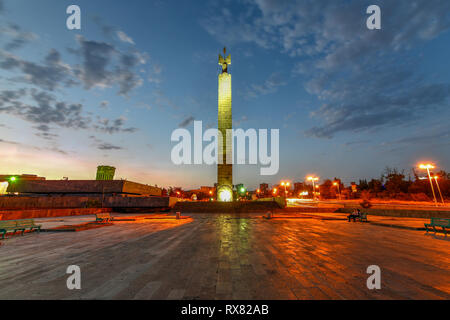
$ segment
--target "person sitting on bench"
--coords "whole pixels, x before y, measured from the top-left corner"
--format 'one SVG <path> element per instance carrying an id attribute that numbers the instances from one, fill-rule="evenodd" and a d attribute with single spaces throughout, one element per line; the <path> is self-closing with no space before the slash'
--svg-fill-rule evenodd
<path id="1" fill-rule="evenodd" d="M 360 217 L 360 213 L 361 213 L 359 209 L 355 209 L 351 214 L 347 216 L 348 220 L 348 222 L 350 222 L 352 218 L 354 223 L 355 221 L 356 223 L 356 218 Z"/>

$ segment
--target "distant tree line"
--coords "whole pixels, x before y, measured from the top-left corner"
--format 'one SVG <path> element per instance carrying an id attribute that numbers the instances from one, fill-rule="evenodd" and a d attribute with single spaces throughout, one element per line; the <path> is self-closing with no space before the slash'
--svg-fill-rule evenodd
<path id="1" fill-rule="evenodd" d="M 433 201 L 433 197 L 429 179 L 426 173 L 419 174 L 416 169 L 412 169 L 409 174 L 403 170 L 399 170 L 395 168 L 386 167 L 379 179 L 371 179 L 369 182 L 365 179 L 346 187 L 336 178 L 333 180 L 327 179 L 319 186 L 320 198 L 325 199 L 329 199 L 338 198 L 338 188 L 332 183 L 338 181 L 340 185 L 341 197 L 344 199 L 357 199 L 359 198 L 368 200 L 372 198 L 387 199 L 392 199 L 408 201 Z M 436 173 L 431 173 L 433 185 L 437 200 L 440 201 L 439 189 L 444 199 L 450 198 L 450 174 L 442 170 Z M 436 181 L 440 185 L 438 190 Z"/>

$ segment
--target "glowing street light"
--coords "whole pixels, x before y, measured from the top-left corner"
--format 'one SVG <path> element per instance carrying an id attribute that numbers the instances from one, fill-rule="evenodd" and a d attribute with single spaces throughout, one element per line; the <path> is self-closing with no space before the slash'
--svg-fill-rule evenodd
<path id="1" fill-rule="evenodd" d="M 14 182 L 18 179 L 14 176 L 12 176 L 12 178 L 11 176 L 9 180 L 12 182 Z"/>
<path id="2" fill-rule="evenodd" d="M 339 196 L 339 200 L 341 200 L 340 185 L 340 183 L 338 182 L 333 182 L 333 185 L 336 186 L 337 186 Z"/>
<path id="3" fill-rule="evenodd" d="M 434 200 L 436 206 L 438 206 L 438 205 L 434 190 L 432 180 L 430 173 L 430 169 L 436 168 L 435 167 L 435 166 L 431 164 L 419 164 L 419 168 L 422 169 L 426 169 L 429 179 L 432 192 Z"/>
<path id="4" fill-rule="evenodd" d="M 285 196 L 287 196 L 287 187 L 291 186 L 290 185 L 290 182 L 286 182 L 282 181 L 281 184 L 281 186 L 284 186 L 285 190 Z"/>
<path id="5" fill-rule="evenodd" d="M 435 174 L 434 178 L 439 192 L 442 203 L 445 204 L 440 188 L 438 182 L 438 178 L 440 178 L 436 175 Z"/>
<path id="6" fill-rule="evenodd" d="M 276 195 L 277 193 L 277 188 L 274 188 L 273 190 L 273 194 Z"/>
<path id="7" fill-rule="evenodd" d="M 310 176 L 306 178 L 308 179 L 306 180 L 312 181 L 313 189 L 313 201 L 315 198 L 316 193 L 315 190 L 315 181 L 317 181 L 320 179 L 317 177 Z"/>

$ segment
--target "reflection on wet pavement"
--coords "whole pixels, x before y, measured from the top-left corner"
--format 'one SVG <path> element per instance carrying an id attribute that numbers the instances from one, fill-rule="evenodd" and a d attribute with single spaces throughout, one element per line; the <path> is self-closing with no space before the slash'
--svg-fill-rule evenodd
<path id="1" fill-rule="evenodd" d="M 241 215 L 225 214 L 195 214 L 189 219 L 138 220 L 133 222 L 116 222 L 113 226 L 73 233 L 44 233 L 13 237 L 4 241 L 0 249 L 0 298 L 49 299 L 285 299 L 450 299 L 450 242 L 443 237 L 428 236 L 422 231 L 396 229 L 361 223 L 349 223 L 339 220 L 325 220 L 316 218 L 267 220 L 256 214 Z M 66 267 L 72 264 L 80 265 L 82 274 L 82 289 L 70 291 L 66 287 Z M 368 265 L 378 265 L 381 269 L 382 290 L 369 290 L 366 286 Z"/>

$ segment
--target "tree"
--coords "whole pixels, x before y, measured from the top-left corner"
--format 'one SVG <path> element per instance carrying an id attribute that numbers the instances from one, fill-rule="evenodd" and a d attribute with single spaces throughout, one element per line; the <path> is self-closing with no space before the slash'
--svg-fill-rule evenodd
<path id="1" fill-rule="evenodd" d="M 362 191 L 370 189 L 369 188 L 369 187 L 368 183 L 366 179 L 362 179 L 364 180 L 359 180 L 358 189 Z"/>
<path id="2" fill-rule="evenodd" d="M 375 195 L 379 193 L 383 190 L 383 186 L 381 181 L 377 179 L 371 179 L 368 183 L 368 187 L 369 191 L 375 194 Z"/>
<path id="3" fill-rule="evenodd" d="M 400 173 L 396 168 L 392 168 L 386 167 L 383 176 L 385 182 L 384 184 L 387 191 L 392 197 L 399 193 L 408 193 L 408 188 L 412 182 L 403 180 L 405 177 L 403 169 Z"/>

